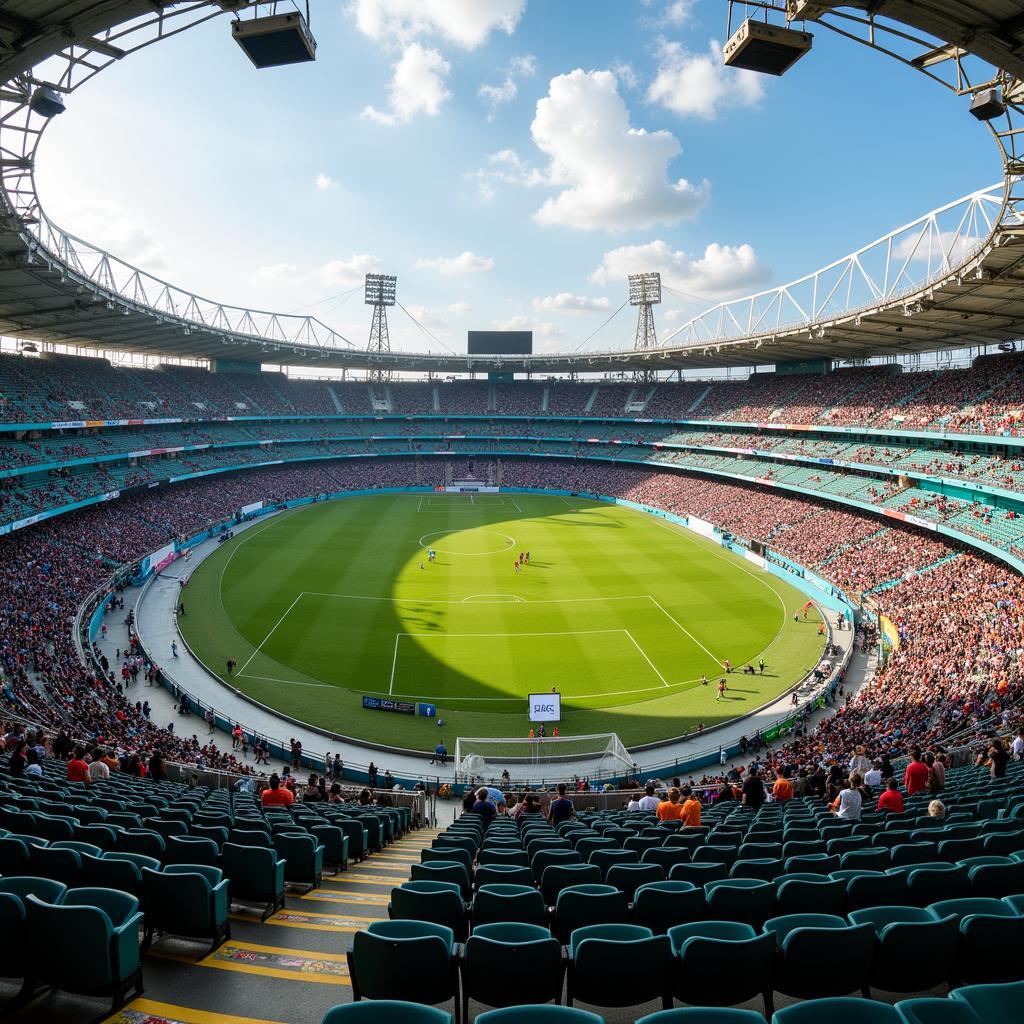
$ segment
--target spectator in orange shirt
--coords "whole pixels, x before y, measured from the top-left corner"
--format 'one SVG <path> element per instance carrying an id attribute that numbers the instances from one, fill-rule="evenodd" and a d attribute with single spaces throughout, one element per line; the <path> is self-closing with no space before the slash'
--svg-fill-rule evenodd
<path id="1" fill-rule="evenodd" d="M 679 817 L 682 827 L 695 827 L 701 825 L 701 804 L 692 791 L 691 787 L 687 785 L 682 788 L 682 795 L 684 799 Z"/>
<path id="2" fill-rule="evenodd" d="M 294 801 L 294 794 L 288 789 L 281 786 L 279 776 L 275 772 L 269 778 L 269 787 L 262 792 L 261 797 L 262 806 L 284 806 L 291 805 Z"/>
<path id="3" fill-rule="evenodd" d="M 683 808 L 679 802 L 680 798 L 680 790 L 675 787 L 671 787 L 668 792 L 668 799 L 660 802 L 657 808 L 657 816 L 660 821 L 675 820 L 679 820 L 681 816 Z"/>
<path id="4" fill-rule="evenodd" d="M 773 798 L 775 802 L 783 803 L 792 799 L 794 795 L 794 789 L 788 778 L 788 771 L 782 767 L 777 770 L 777 776 L 773 786 Z"/>

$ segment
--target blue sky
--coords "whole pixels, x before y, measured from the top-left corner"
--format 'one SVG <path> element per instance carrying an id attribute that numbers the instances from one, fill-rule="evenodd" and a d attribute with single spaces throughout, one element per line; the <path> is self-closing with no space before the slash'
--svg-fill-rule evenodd
<path id="1" fill-rule="evenodd" d="M 662 336 L 701 308 L 700 298 L 717 300 L 797 277 L 952 199 L 998 180 L 1001 172 L 995 146 L 961 100 L 894 61 L 817 27 L 813 51 L 781 80 L 722 69 L 717 57 L 726 29 L 724 0 L 313 0 L 312 27 L 320 47 L 316 64 L 257 72 L 232 42 L 227 17 L 148 49 L 106 72 L 73 96 L 41 145 L 37 177 L 44 208 L 58 223 L 164 278 L 217 300 L 285 312 L 304 308 L 364 346 L 370 322 L 360 294 L 338 304 L 368 270 L 398 274 L 399 300 L 447 346 L 463 352 L 467 328 L 533 327 L 538 349 L 576 348 L 625 299 L 625 273 L 653 268 L 690 301 L 669 292 L 657 316 Z M 633 322 L 626 309 L 585 347 L 631 345 Z M 391 320 L 393 346 L 421 350 L 427 341 L 398 309 Z"/>

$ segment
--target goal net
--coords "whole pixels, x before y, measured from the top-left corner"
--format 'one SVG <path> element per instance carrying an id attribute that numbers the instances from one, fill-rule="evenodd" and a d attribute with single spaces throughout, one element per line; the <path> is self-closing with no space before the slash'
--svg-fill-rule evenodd
<path id="1" fill-rule="evenodd" d="M 506 768 L 513 778 L 524 778 L 537 774 L 529 770 L 531 766 L 556 766 L 576 774 L 611 774 L 631 771 L 633 762 L 627 749 L 615 732 L 567 737 L 549 737 L 536 739 L 461 737 L 456 740 L 455 757 L 456 778 L 463 782 L 486 782 L 498 779 Z"/>

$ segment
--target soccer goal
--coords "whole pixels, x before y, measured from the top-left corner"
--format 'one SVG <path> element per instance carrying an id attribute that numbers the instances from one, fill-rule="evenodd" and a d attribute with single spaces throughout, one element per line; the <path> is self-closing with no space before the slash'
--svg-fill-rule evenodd
<path id="1" fill-rule="evenodd" d="M 579 774 L 609 774 L 632 771 L 633 762 L 626 747 L 614 732 L 568 737 L 547 737 L 538 739 L 458 737 L 455 750 L 456 780 L 463 782 L 482 782 L 499 778 L 506 768 L 511 775 L 522 777 L 524 766 L 563 765 Z"/>

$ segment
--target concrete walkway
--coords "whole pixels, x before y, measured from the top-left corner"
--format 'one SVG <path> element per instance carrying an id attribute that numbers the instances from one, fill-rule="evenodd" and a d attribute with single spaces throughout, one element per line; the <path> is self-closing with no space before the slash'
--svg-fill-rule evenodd
<path id="1" fill-rule="evenodd" d="M 299 739 L 305 753 L 315 757 L 327 752 L 340 754 L 347 768 L 363 770 L 369 761 L 375 761 L 381 777 L 387 769 L 398 779 L 451 781 L 455 770 L 450 759 L 445 770 L 430 765 L 430 756 L 380 750 L 351 741 L 330 739 L 311 729 L 290 723 L 269 710 L 258 707 L 211 674 L 189 652 L 178 633 L 173 617 L 180 594 L 179 580 L 217 548 L 215 539 L 197 545 L 189 562 L 175 561 L 144 587 L 125 590 L 125 611 L 107 615 L 108 636 L 99 643 L 116 674 L 119 670 L 115 651 L 124 649 L 129 639 L 123 620 L 130 606 L 136 609 L 137 627 L 144 647 L 173 682 L 231 720 L 241 722 L 244 728 L 277 740 Z M 673 742 L 633 755 L 641 768 L 686 760 L 722 746 L 734 745 L 741 735 L 751 737 L 759 730 L 763 732 L 793 709 L 787 693 L 758 712 L 686 740 Z M 159 725 L 174 721 L 176 730 L 204 736 L 209 728 L 200 717 L 180 718 L 171 694 L 163 687 L 149 687 L 141 680 L 127 692 L 136 700 L 148 700 L 153 709 L 151 718 Z M 874 658 L 855 650 L 846 673 L 846 693 L 854 694 L 873 677 Z M 544 775 L 565 777 L 594 773 L 594 761 L 553 765 Z M 846 630 L 834 633 L 833 640 L 845 653 L 854 643 L 854 632 Z M 236 536 L 255 525 L 267 522 L 265 518 L 235 528 Z M 813 725 L 834 709 L 825 709 L 812 716 Z M 218 733 L 218 746 L 227 746 L 226 733 Z M 171 643 L 177 640 L 178 658 L 173 657 Z"/>

